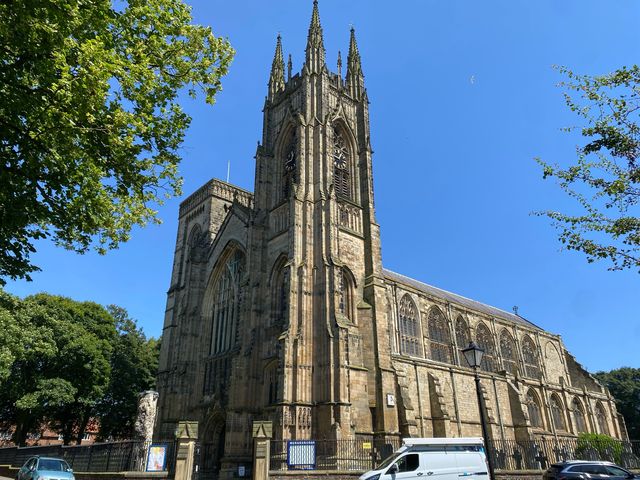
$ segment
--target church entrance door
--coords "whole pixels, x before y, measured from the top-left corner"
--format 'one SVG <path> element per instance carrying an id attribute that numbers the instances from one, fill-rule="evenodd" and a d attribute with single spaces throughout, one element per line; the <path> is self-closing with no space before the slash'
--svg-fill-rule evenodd
<path id="1" fill-rule="evenodd" d="M 225 433 L 225 427 L 224 423 L 218 423 L 215 428 L 211 430 L 209 435 L 205 436 L 204 441 L 201 445 L 200 452 L 199 465 L 198 480 L 218 480 L 220 472 L 222 458 L 224 453 Z"/>

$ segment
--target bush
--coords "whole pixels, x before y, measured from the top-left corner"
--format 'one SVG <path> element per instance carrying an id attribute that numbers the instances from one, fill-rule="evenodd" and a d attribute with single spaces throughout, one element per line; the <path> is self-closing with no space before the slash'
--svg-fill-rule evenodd
<path id="1" fill-rule="evenodd" d="M 604 460 L 611 461 L 615 463 L 620 463 L 623 449 L 622 442 L 604 434 L 588 433 L 580 433 L 577 440 L 576 457 L 580 459 L 589 460 Z"/>

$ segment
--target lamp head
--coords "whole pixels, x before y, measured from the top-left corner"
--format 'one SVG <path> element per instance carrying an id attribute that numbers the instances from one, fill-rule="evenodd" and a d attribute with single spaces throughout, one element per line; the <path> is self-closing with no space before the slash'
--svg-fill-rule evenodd
<path id="1" fill-rule="evenodd" d="M 474 342 L 472 341 L 467 348 L 463 349 L 462 352 L 466 360 L 470 367 L 475 368 L 479 367 L 484 353 L 484 349 L 483 349 Z"/>

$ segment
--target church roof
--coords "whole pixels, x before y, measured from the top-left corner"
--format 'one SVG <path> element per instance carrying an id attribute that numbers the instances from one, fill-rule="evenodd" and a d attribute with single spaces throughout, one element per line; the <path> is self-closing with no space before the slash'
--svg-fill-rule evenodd
<path id="1" fill-rule="evenodd" d="M 431 296 L 440 298 L 454 304 L 498 318 L 506 320 L 540 330 L 543 330 L 533 323 L 520 316 L 500 309 L 462 296 L 424 283 L 384 268 L 383 272 L 385 277 L 390 280 L 398 283 L 410 286 Z"/>

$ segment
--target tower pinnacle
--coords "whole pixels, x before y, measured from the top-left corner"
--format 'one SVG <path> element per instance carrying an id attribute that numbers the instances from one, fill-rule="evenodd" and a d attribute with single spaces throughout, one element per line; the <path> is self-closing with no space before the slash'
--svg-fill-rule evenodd
<path id="1" fill-rule="evenodd" d="M 362 72 L 361 60 L 355 36 L 355 29 L 351 26 L 349 52 L 347 62 L 347 68 L 346 85 L 349 92 L 353 97 L 359 99 L 364 91 L 364 76 Z"/>
<path id="2" fill-rule="evenodd" d="M 306 56 L 305 65 L 309 73 L 319 73 L 325 65 L 325 51 L 323 41 L 323 35 L 318 8 L 318 1 L 314 0 L 312 15 L 308 36 L 306 51 Z"/>
<path id="3" fill-rule="evenodd" d="M 280 34 L 278 34 L 275 53 L 269 80 L 269 99 L 273 98 L 277 92 L 284 90 L 285 86 L 284 77 L 284 68 L 285 68 L 282 50 L 281 38 Z"/>

